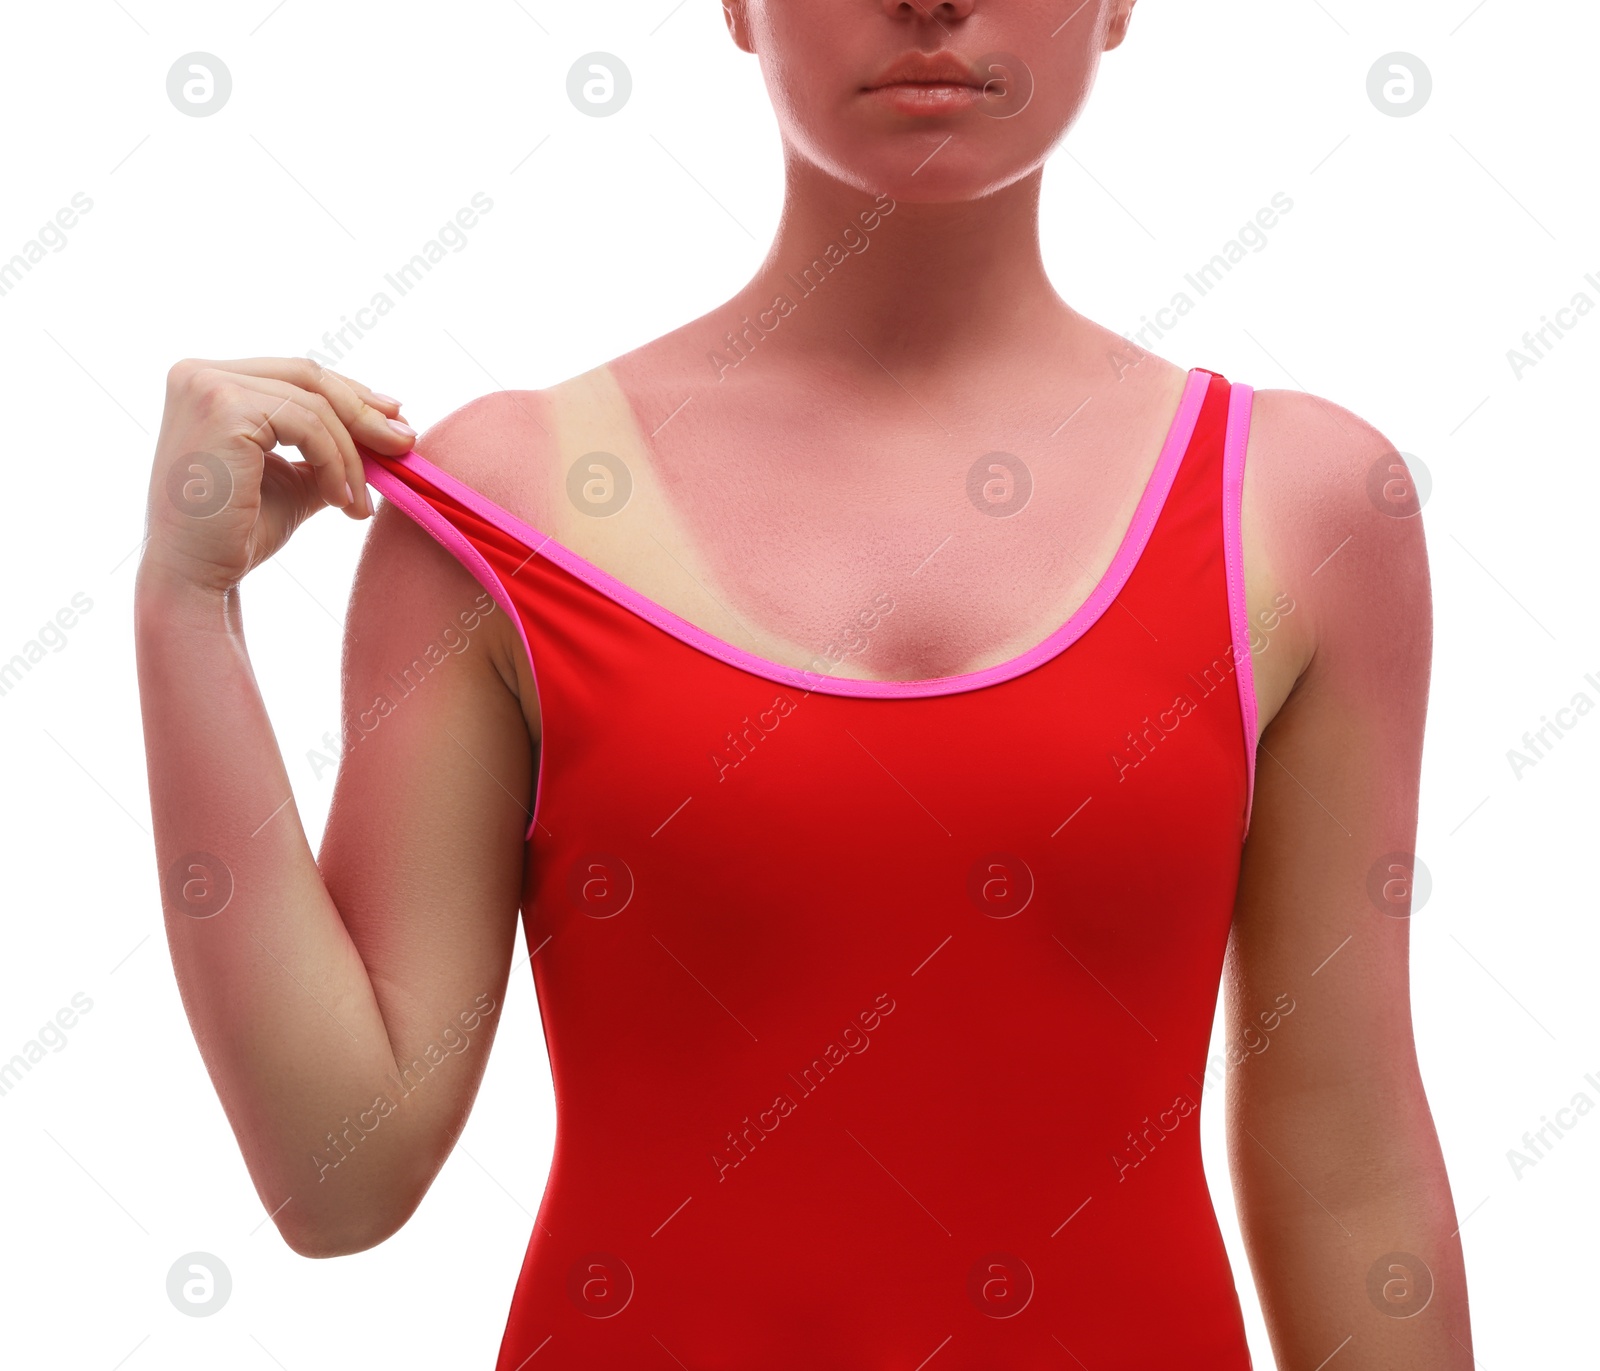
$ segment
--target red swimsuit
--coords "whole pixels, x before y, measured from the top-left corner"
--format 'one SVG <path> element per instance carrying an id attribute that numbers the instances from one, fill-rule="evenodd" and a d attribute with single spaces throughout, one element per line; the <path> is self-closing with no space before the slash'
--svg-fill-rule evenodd
<path id="1" fill-rule="evenodd" d="M 1254 782 L 1255 720 L 1238 517 L 1251 389 L 1196 369 L 1133 522 L 1105 577 L 1068 623 L 1028 654 L 977 673 L 908 683 L 849 680 L 799 671 L 742 652 L 645 599 L 419 457 L 365 457 L 368 480 L 461 559 L 519 625 L 536 671 L 542 727 L 525 927 L 559 1111 L 554 1160 L 503 1338 L 497 1370 L 694 1371 L 1240 1371 L 1251 1366 L 1232 1274 L 1202 1171 L 1198 1104 Z"/>

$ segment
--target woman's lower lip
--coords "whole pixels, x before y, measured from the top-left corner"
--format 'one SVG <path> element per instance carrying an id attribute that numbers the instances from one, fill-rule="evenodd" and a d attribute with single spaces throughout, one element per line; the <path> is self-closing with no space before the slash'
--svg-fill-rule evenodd
<path id="1" fill-rule="evenodd" d="M 941 83 L 905 83 L 872 88 L 865 93 L 903 114 L 928 116 L 948 114 L 969 108 L 983 97 L 983 92 L 976 87 Z"/>

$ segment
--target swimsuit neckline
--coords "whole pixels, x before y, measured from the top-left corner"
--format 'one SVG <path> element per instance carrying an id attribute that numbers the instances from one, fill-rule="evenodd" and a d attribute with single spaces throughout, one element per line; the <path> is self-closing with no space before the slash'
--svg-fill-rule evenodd
<path id="1" fill-rule="evenodd" d="M 1140 559 L 1190 443 L 1213 373 L 1192 367 L 1157 460 L 1109 566 L 1077 609 L 1040 643 L 1003 662 L 971 672 L 911 680 L 886 680 L 837 677 L 780 663 L 749 652 L 699 627 L 639 592 L 481 494 L 413 450 L 390 461 L 417 474 L 536 555 L 544 557 L 607 598 L 691 646 L 738 669 L 783 685 L 826 694 L 872 698 L 909 698 L 961 693 L 1019 678 L 1059 655 L 1086 633 L 1116 599 Z"/>

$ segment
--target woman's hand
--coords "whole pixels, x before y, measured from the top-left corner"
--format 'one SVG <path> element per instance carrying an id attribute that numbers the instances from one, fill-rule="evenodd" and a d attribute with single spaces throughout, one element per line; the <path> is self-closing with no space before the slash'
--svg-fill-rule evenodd
<path id="1" fill-rule="evenodd" d="M 309 359 L 268 357 L 227 361 L 184 359 L 169 370 L 165 409 L 151 474 L 143 566 L 207 591 L 230 593 L 249 571 L 275 554 L 306 518 L 327 505 L 341 507 L 353 518 L 366 518 L 372 511 L 357 443 L 383 454 L 400 455 L 410 450 L 417 434 L 398 419 L 400 403 Z M 304 461 L 291 462 L 273 450 L 280 443 L 298 448 Z"/>

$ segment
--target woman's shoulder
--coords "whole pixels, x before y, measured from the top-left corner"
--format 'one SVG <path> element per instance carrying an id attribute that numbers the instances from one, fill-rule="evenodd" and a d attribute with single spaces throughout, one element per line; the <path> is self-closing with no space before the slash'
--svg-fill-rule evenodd
<path id="1" fill-rule="evenodd" d="M 1299 638 L 1307 661 L 1383 655 L 1380 639 L 1428 639 L 1431 623 L 1429 576 L 1421 510 L 1427 495 L 1426 474 L 1376 425 L 1327 397 L 1296 390 L 1271 389 L 1254 392 L 1244 469 L 1243 518 L 1247 580 L 1258 578 L 1301 607 L 1290 637 Z"/>
<path id="2" fill-rule="evenodd" d="M 421 456 L 479 494 L 542 531 L 558 535 L 566 523 L 568 478 L 572 464 L 587 455 L 600 457 L 624 440 L 627 431 L 615 383 L 604 364 L 542 388 L 496 390 L 468 399 L 424 428 L 414 446 Z"/>
<path id="3" fill-rule="evenodd" d="M 1418 488 L 1426 474 L 1414 469 L 1390 437 L 1369 421 L 1328 398 L 1298 390 L 1270 389 L 1253 392 L 1245 468 L 1246 499 L 1254 491 L 1290 524 L 1285 533 L 1297 539 L 1336 536 L 1334 545 L 1348 538 L 1392 532 L 1397 536 L 1381 541 L 1397 550 L 1420 538 L 1420 509 L 1427 490 Z"/>
<path id="4" fill-rule="evenodd" d="M 495 390 L 467 400 L 424 427 L 415 444 L 415 450 L 428 461 L 494 502 L 513 508 L 512 498 L 528 483 L 526 473 L 550 460 L 551 400 L 547 390 Z"/>

